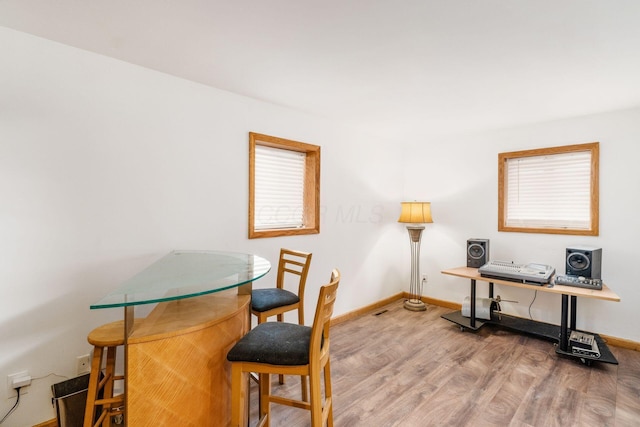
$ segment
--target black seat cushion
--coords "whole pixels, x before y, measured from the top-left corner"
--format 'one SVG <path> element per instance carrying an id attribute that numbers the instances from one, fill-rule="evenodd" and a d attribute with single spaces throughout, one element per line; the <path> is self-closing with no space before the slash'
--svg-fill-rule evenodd
<path id="1" fill-rule="evenodd" d="M 309 363 L 309 351 L 311 328 L 307 326 L 281 322 L 266 322 L 258 325 L 246 334 L 227 354 L 227 359 L 232 362 L 236 361 L 265 363 L 276 365 L 305 365 Z"/>
<path id="2" fill-rule="evenodd" d="M 268 288 L 266 289 L 256 289 L 252 291 L 252 298 L 251 302 L 253 310 L 260 312 L 267 311 L 277 307 L 281 307 L 299 302 L 299 297 L 295 294 L 286 290 L 278 288 Z"/>

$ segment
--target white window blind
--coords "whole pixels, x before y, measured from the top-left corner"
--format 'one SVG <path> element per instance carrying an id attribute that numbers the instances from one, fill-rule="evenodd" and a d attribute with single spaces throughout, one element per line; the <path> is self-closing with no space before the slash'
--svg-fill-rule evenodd
<path id="1" fill-rule="evenodd" d="M 304 192 L 305 162 L 306 154 L 301 152 L 258 145 L 255 148 L 255 199 L 254 203 L 255 209 L 254 226 L 256 230 L 287 228 L 298 228 L 304 226 Z"/>
<path id="2" fill-rule="evenodd" d="M 591 223 L 591 150 L 556 154 L 506 159 L 505 172 L 506 193 L 505 224 L 510 227 L 558 228 L 578 230 L 589 230 Z"/>

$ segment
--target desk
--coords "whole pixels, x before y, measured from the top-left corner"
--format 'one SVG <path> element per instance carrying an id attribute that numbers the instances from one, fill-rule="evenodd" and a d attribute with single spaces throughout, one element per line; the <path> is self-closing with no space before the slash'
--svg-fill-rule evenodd
<path id="1" fill-rule="evenodd" d="M 559 285 L 551 287 L 533 285 L 498 279 L 482 277 L 476 268 L 459 267 L 442 271 L 443 274 L 469 279 L 471 283 L 470 294 L 470 317 L 463 317 L 460 311 L 447 314 L 442 317 L 459 325 L 463 329 L 477 330 L 485 324 L 496 324 L 506 328 L 531 334 L 543 338 L 558 342 L 556 353 L 579 358 L 588 366 L 594 361 L 617 364 L 618 363 L 606 344 L 599 335 L 587 332 L 595 336 L 600 352 L 600 358 L 573 354 L 569 346 L 569 331 L 576 330 L 577 297 L 595 298 L 603 300 L 619 302 L 620 297 L 603 284 L 603 290 L 595 290 Z M 562 295 L 561 304 L 561 325 L 559 326 L 503 314 L 496 316 L 492 314 L 490 320 L 481 320 L 476 318 L 476 281 L 489 282 L 489 298 L 493 298 L 493 285 L 496 284 L 558 294 Z"/>
<path id="2" fill-rule="evenodd" d="M 125 424 L 132 426 L 161 425 L 199 426 L 226 426 L 230 421 L 230 368 L 225 356 L 228 351 L 250 328 L 250 298 L 252 282 L 265 275 L 271 268 L 269 261 L 255 255 L 212 251 L 174 251 L 154 263 L 91 306 L 92 309 L 124 307 L 125 327 Z M 158 303 L 148 316 L 137 321 L 134 327 L 135 305 Z"/>

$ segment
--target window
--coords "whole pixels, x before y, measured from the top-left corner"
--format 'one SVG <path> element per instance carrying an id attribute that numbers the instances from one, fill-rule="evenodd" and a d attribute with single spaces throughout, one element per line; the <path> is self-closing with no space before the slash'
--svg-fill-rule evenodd
<path id="1" fill-rule="evenodd" d="M 499 153 L 498 231 L 582 235 L 599 235 L 599 142 L 591 143 L 504 153 Z"/>
<path id="2" fill-rule="evenodd" d="M 256 133 L 249 133 L 249 238 L 256 238 L 319 233 L 320 155 L 320 147 L 318 146 Z"/>

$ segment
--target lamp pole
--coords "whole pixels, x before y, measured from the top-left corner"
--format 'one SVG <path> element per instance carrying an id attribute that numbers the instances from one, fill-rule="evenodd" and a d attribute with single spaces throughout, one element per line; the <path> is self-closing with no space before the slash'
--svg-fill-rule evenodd
<path id="1" fill-rule="evenodd" d="M 404 303 L 404 308 L 413 311 L 426 311 L 426 306 L 421 299 L 422 290 L 422 286 L 420 278 L 420 248 L 422 231 L 426 228 L 423 226 L 406 225 L 410 237 L 411 253 L 411 273 L 409 297 Z"/>
<path id="2" fill-rule="evenodd" d="M 430 202 L 419 202 L 401 202 L 401 213 L 398 222 L 407 224 L 407 229 L 410 237 L 411 253 L 411 275 L 409 297 L 404 303 L 404 308 L 413 311 L 426 311 L 426 306 L 421 299 L 422 291 L 422 283 L 420 279 L 420 245 L 422 232 L 425 228 L 423 224 L 433 222 Z"/>

